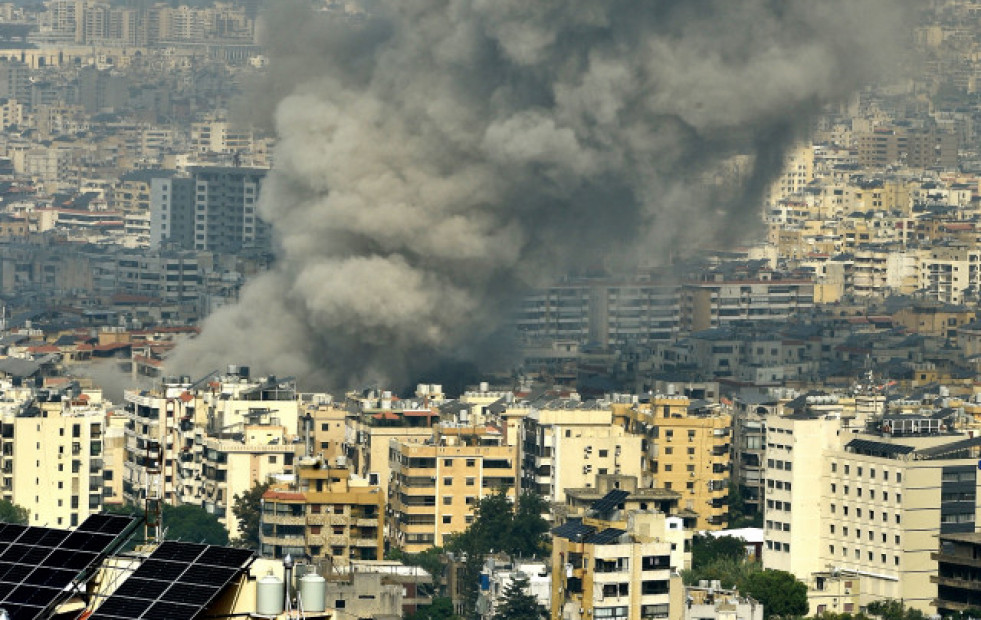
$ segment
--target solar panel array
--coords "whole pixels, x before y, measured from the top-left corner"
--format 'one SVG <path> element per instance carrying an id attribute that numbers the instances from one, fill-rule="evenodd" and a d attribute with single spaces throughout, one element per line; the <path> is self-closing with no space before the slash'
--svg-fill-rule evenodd
<path id="1" fill-rule="evenodd" d="M 248 550 L 198 544 L 168 541 L 161 544 L 112 595 L 107 598 L 90 616 L 90 620 L 135 620 L 143 618 L 158 620 L 190 620 L 199 614 L 236 577 L 252 563 L 254 553 Z"/>
<path id="2" fill-rule="evenodd" d="M 6 611 L 12 620 L 25 620 L 47 616 L 49 612 L 73 594 L 71 585 L 87 575 L 109 553 L 123 543 L 128 533 L 136 526 L 137 521 L 134 517 L 119 515 L 92 515 L 73 531 L 5 523 L 0 525 L 0 607 Z"/>
<path id="3" fill-rule="evenodd" d="M 595 526 L 583 524 L 581 519 L 570 519 L 565 523 L 553 529 L 552 532 L 554 536 L 567 539 L 576 542 L 603 545 L 617 543 L 622 535 L 626 533 L 625 530 L 614 528 L 606 528 L 600 531 Z"/>
<path id="4" fill-rule="evenodd" d="M 591 509 L 597 513 L 605 515 L 617 509 L 622 502 L 630 495 L 627 491 L 616 489 L 610 491 L 603 497 L 592 504 Z"/>

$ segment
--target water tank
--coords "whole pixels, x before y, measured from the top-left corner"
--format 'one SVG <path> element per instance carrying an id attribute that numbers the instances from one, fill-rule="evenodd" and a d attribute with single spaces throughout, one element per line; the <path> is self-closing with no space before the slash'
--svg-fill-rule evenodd
<path id="1" fill-rule="evenodd" d="M 258 580 L 256 588 L 256 615 L 274 617 L 283 613 L 285 606 L 285 589 L 283 580 L 270 573 L 270 574 Z"/>
<path id="2" fill-rule="evenodd" d="M 300 602 L 304 613 L 323 613 L 326 609 L 326 582 L 323 577 L 315 573 L 308 573 L 301 578 L 299 588 Z"/>
<path id="3" fill-rule="evenodd" d="M 489 383 L 487 382 L 480 382 L 479 386 L 479 390 L 481 393 L 485 393 L 489 391 Z"/>

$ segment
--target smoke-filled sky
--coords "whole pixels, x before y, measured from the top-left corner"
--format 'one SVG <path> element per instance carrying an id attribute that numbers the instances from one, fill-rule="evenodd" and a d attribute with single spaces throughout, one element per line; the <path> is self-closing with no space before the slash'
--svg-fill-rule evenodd
<path id="1" fill-rule="evenodd" d="M 319 11 L 291 1 L 271 3 L 263 25 L 271 64 L 265 81 L 249 98 L 253 118 L 273 121 L 278 138 L 274 167 L 262 190 L 260 212 L 274 227 L 279 264 L 244 287 L 240 304 L 219 311 L 205 322 L 201 336 L 177 350 L 170 366 L 184 375 L 237 363 L 280 375 L 295 374 L 330 389 L 370 381 L 400 382 L 425 370 L 443 355 L 480 361 L 500 342 L 501 322 L 520 291 L 570 271 L 598 265 L 617 270 L 656 263 L 669 253 L 738 241 L 759 221 L 760 191 L 778 171 L 784 151 L 824 103 L 843 98 L 880 76 L 908 39 L 898 0 L 393 0 L 370 3 L 362 16 Z M 708 185 L 705 178 L 723 178 L 738 154 L 746 166 L 740 180 Z"/>

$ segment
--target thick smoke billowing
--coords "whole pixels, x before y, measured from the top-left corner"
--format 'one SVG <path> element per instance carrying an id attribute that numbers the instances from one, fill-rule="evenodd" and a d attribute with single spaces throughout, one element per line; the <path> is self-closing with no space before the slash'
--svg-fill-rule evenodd
<path id="1" fill-rule="evenodd" d="M 207 370 L 230 363 L 320 379 L 331 387 L 375 379 L 403 380 L 446 353 L 480 360 L 520 290 L 571 270 L 600 265 L 615 269 L 656 262 L 669 253 L 739 240 L 758 219 L 760 191 L 778 170 L 784 150 L 825 102 L 843 98 L 882 71 L 906 39 L 897 0 L 393 0 L 368 6 L 364 16 L 315 11 L 292 3 L 273 3 L 265 22 L 271 65 L 267 84 L 252 96 L 254 113 L 271 112 L 278 137 L 274 166 L 261 195 L 261 213 L 275 227 L 279 265 L 244 288 L 241 302 L 208 318 L 200 337 L 177 350 L 171 366 Z M 736 160 L 746 164 L 740 175 L 726 174 Z"/>

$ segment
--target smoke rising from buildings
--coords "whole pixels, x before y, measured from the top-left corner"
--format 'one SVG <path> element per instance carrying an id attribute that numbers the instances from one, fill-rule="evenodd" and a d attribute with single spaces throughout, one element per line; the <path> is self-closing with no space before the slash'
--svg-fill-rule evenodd
<path id="1" fill-rule="evenodd" d="M 260 211 L 274 228 L 278 249 L 277 268 L 246 285 L 239 303 L 211 315 L 198 338 L 177 349 L 170 366 L 188 374 L 233 363 L 323 380 L 331 388 L 359 381 L 406 379 L 446 353 L 479 361 L 498 336 L 502 319 L 520 291 L 572 270 L 601 264 L 613 269 L 656 263 L 669 253 L 737 241 L 759 220 L 760 193 L 779 168 L 783 153 L 823 103 L 844 98 L 885 69 L 907 39 L 896 0 L 594 0 L 395 0 L 368 5 L 364 14 L 315 11 L 298 3 L 275 3 L 264 19 L 270 65 L 267 82 L 249 97 L 254 116 L 271 118 L 278 136 L 274 167 L 262 191 Z"/>

